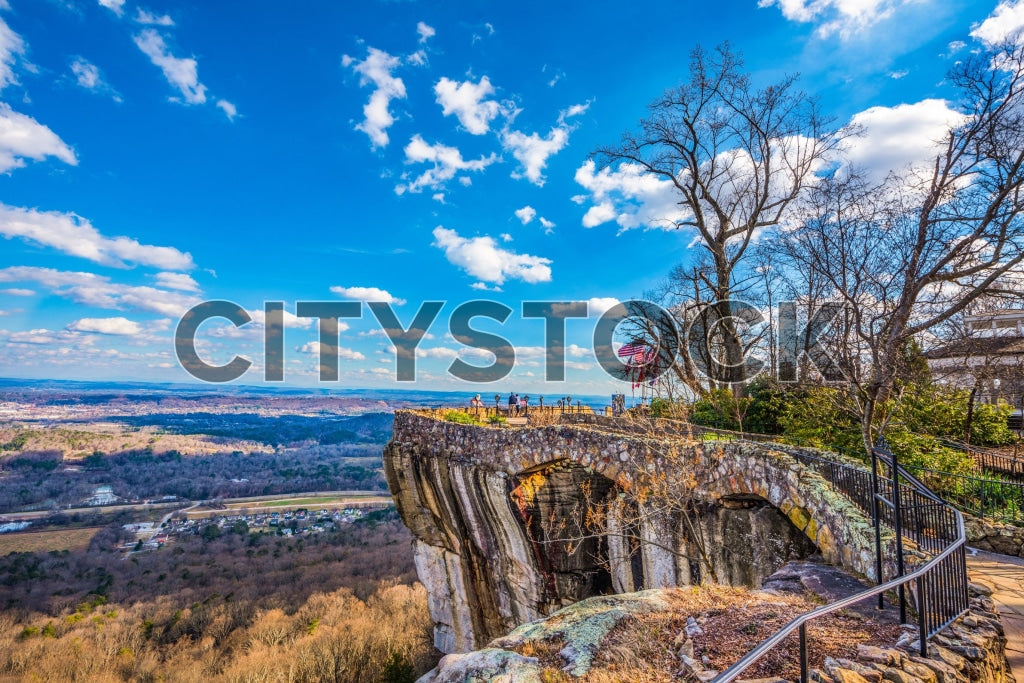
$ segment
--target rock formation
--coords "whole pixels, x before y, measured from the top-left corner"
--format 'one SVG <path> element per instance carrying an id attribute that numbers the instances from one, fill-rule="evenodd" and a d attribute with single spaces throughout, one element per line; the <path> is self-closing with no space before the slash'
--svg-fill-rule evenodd
<path id="1" fill-rule="evenodd" d="M 471 651 L 521 625 L 590 596 L 690 584 L 703 571 L 713 571 L 715 581 L 754 587 L 785 562 L 820 552 L 826 561 L 873 576 L 873 528 L 856 507 L 788 455 L 757 445 L 739 442 L 698 445 L 669 434 L 655 436 L 647 429 L 624 430 L 590 415 L 586 423 L 535 428 L 501 429 L 451 423 L 410 412 L 397 412 L 393 438 L 383 453 L 386 475 L 401 516 L 414 535 L 418 575 L 427 589 L 437 648 L 446 653 Z M 654 483 L 668 477 L 685 478 L 685 486 L 665 490 L 686 491 L 690 499 L 685 509 L 644 497 Z"/>

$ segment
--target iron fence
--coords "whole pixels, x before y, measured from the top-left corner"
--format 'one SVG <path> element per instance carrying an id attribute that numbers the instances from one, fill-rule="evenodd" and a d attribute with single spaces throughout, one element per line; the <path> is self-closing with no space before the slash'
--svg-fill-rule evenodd
<path id="1" fill-rule="evenodd" d="M 914 466 L 906 466 L 908 470 L 914 473 L 934 490 L 941 492 L 943 497 L 958 508 L 972 515 L 991 520 L 1018 524 L 1024 522 L 1024 482 L 1006 481 L 945 472 Z"/>
<path id="2" fill-rule="evenodd" d="M 1012 455 L 999 452 L 993 449 L 966 444 L 950 439 L 941 439 L 944 445 L 969 454 L 979 468 L 1007 476 L 1016 480 L 1024 480 L 1024 457 L 1018 454 L 1018 445 L 1014 444 L 1014 451 Z"/>
<path id="3" fill-rule="evenodd" d="M 968 610 L 968 599 L 965 547 L 966 539 L 962 514 L 931 491 L 925 484 L 899 464 L 896 458 L 883 443 L 873 450 L 871 470 L 832 460 L 758 436 L 753 440 L 772 443 L 817 472 L 872 517 L 875 529 L 877 586 L 799 616 L 760 644 L 714 680 L 718 683 L 732 682 L 776 645 L 794 632 L 798 632 L 802 683 L 808 682 L 807 647 L 807 624 L 817 618 L 876 596 L 882 608 L 885 593 L 895 590 L 902 623 L 908 622 L 908 608 L 916 613 L 919 647 L 922 657 L 927 655 L 928 640 Z M 889 549 L 896 559 L 895 577 L 883 582 L 883 527 L 891 528 L 895 549 Z M 915 552 L 916 564 L 906 561 L 908 543 Z M 733 439 L 749 436 L 732 434 Z M 907 564 L 913 565 L 908 574 Z"/>

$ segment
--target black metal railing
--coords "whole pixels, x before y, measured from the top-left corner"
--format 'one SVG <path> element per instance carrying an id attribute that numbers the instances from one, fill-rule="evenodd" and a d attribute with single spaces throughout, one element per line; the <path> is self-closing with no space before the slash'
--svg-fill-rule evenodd
<path id="1" fill-rule="evenodd" d="M 901 466 L 883 442 L 872 451 L 872 470 L 865 470 L 846 463 L 833 461 L 760 435 L 729 433 L 728 437 L 772 443 L 773 447 L 785 451 L 817 472 L 871 516 L 875 527 L 877 586 L 798 616 L 714 679 L 715 683 L 728 683 L 738 678 L 759 659 L 794 632 L 798 633 L 802 683 L 808 682 L 807 644 L 807 624 L 817 618 L 876 596 L 882 608 L 886 592 L 896 591 L 901 621 L 907 623 L 909 606 L 916 614 L 920 654 L 926 657 L 929 639 L 968 610 L 965 545 L 966 539 L 962 514 L 933 493 L 925 484 Z M 883 582 L 883 557 L 890 554 L 896 561 L 895 576 Z M 883 549 L 882 527 L 891 529 L 896 548 Z M 702 438 L 712 433 L 699 428 Z M 906 556 L 911 548 L 914 552 L 910 560 Z"/>
<path id="2" fill-rule="evenodd" d="M 993 449 L 967 444 L 951 439 L 940 439 L 942 443 L 951 448 L 967 453 L 979 468 L 1003 475 L 1016 480 L 1024 480 L 1024 453 L 1018 455 L 1018 447 L 1015 443 L 1013 454 L 1004 453 Z"/>
<path id="3" fill-rule="evenodd" d="M 943 498 L 965 512 L 978 517 L 1009 523 L 1024 523 L 1024 482 L 1006 481 L 945 472 L 914 466 L 907 466 L 906 469 L 913 473 L 927 484 L 930 488 L 941 492 Z"/>

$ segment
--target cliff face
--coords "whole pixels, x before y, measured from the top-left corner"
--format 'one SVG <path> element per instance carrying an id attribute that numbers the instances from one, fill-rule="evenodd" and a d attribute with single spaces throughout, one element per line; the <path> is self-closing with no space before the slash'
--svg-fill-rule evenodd
<path id="1" fill-rule="evenodd" d="M 590 596 L 690 584 L 711 566 L 716 582 L 756 586 L 783 563 L 820 551 L 829 560 L 870 574 L 870 534 L 847 533 L 846 521 L 861 514 L 829 491 L 823 481 L 780 454 L 742 444 L 710 449 L 693 446 L 686 458 L 696 500 L 689 513 L 659 507 L 655 501 L 636 500 L 637 483 L 660 467 L 658 445 L 647 438 L 574 426 L 558 426 L 533 429 L 493 429 L 447 423 L 411 413 L 396 413 L 394 437 L 383 453 L 388 482 L 402 518 L 415 535 L 415 557 L 419 577 L 427 588 L 437 648 L 447 653 L 471 651 L 518 626 Z"/>

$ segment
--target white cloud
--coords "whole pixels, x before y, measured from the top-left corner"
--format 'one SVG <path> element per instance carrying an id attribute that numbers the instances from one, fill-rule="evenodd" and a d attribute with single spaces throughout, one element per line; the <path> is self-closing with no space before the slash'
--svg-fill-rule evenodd
<path id="1" fill-rule="evenodd" d="M 77 57 L 72 61 L 70 68 L 76 79 L 77 84 L 84 89 L 100 94 L 110 95 L 117 103 L 122 101 L 120 94 L 105 81 L 98 67 L 81 57 Z"/>
<path id="2" fill-rule="evenodd" d="M 25 344 L 55 346 L 64 344 L 72 346 L 89 345 L 94 342 L 91 338 L 83 336 L 77 332 L 68 330 L 54 331 L 43 328 L 37 328 L 28 330 L 11 332 L 5 331 L 0 331 L 6 337 L 7 341 L 16 344 Z"/>
<path id="3" fill-rule="evenodd" d="M 343 56 L 342 64 L 359 74 L 361 87 L 372 83 L 375 88 L 363 110 L 365 119 L 356 125 L 356 129 L 369 135 L 373 148 L 386 146 L 390 140 L 386 131 L 395 121 L 388 108 L 392 99 L 405 99 L 406 93 L 403 81 L 391 74 L 401 63 L 400 59 L 381 50 L 370 47 L 366 59 L 358 61 L 347 55 Z"/>
<path id="4" fill-rule="evenodd" d="M 608 166 L 595 173 L 596 163 L 588 159 L 576 172 L 574 180 L 590 192 L 590 196 L 579 198 L 580 202 L 590 200 L 593 204 L 584 215 L 582 223 L 588 229 L 614 220 L 623 230 L 639 227 L 673 229 L 676 222 L 688 216 L 689 212 L 680 208 L 676 192 L 672 183 L 645 172 L 639 165 L 622 163 L 614 171 Z"/>
<path id="5" fill-rule="evenodd" d="M 902 70 L 894 71 L 889 73 L 889 77 L 895 80 L 899 80 L 906 77 L 910 72 L 906 68 Z"/>
<path id="6" fill-rule="evenodd" d="M 445 193 L 435 193 L 432 195 L 432 199 L 442 204 L 445 204 Z"/>
<path id="7" fill-rule="evenodd" d="M 19 296 L 24 297 L 33 296 L 37 293 L 34 290 L 21 288 L 6 288 L 4 289 L 0 289 L 0 295 Z"/>
<path id="8" fill-rule="evenodd" d="M 554 228 L 556 224 L 542 216 L 538 219 L 545 231 L 545 234 L 552 234 Z"/>
<path id="9" fill-rule="evenodd" d="M 366 359 L 365 355 L 358 351 L 348 348 L 340 346 L 334 346 L 322 344 L 318 341 L 312 341 L 297 348 L 301 353 L 314 354 L 319 356 L 328 355 L 335 355 L 343 360 L 361 361 Z"/>
<path id="10" fill-rule="evenodd" d="M 591 105 L 591 101 L 588 100 L 587 102 L 580 104 L 573 105 L 561 113 L 559 118 L 560 122 L 572 117 L 578 116 L 583 114 L 588 110 Z"/>
<path id="11" fill-rule="evenodd" d="M 405 300 L 394 296 L 387 291 L 376 287 L 350 287 L 332 286 L 329 291 L 346 299 L 370 302 L 383 302 L 398 305 L 403 305 L 407 302 Z"/>
<path id="12" fill-rule="evenodd" d="M 420 37 L 418 42 L 425 43 L 430 38 L 436 35 L 436 30 L 422 21 L 417 22 L 417 32 Z"/>
<path id="13" fill-rule="evenodd" d="M 0 17 L 0 91 L 8 85 L 18 83 L 14 70 L 14 63 L 25 54 L 25 45 L 23 39 L 7 25 L 4 20 Z"/>
<path id="14" fill-rule="evenodd" d="M 139 7 L 136 14 L 134 21 L 139 24 L 148 25 L 154 25 L 168 27 L 176 25 L 171 17 L 167 15 L 158 15 Z"/>
<path id="15" fill-rule="evenodd" d="M 503 242 L 510 242 L 514 239 L 512 235 L 508 233 L 502 233 L 500 236 Z"/>
<path id="16" fill-rule="evenodd" d="M 169 272 L 161 272 L 156 274 L 156 284 L 163 288 L 194 292 L 199 292 L 200 288 L 198 284 L 192 277 L 185 273 Z"/>
<path id="17" fill-rule="evenodd" d="M 984 20 L 980 25 L 973 27 L 970 35 L 989 45 L 996 45 L 1010 38 L 1019 43 L 1024 36 L 1024 0 L 1003 0 L 997 6 L 991 15 Z"/>
<path id="18" fill-rule="evenodd" d="M 67 330 L 82 332 L 96 333 L 108 335 L 125 335 L 132 336 L 140 334 L 143 328 L 137 322 L 129 320 L 123 317 L 113 317 L 111 318 L 83 318 L 73 322 L 67 326 Z"/>
<path id="19" fill-rule="evenodd" d="M 531 206 L 527 205 L 519 209 L 514 212 L 515 216 L 520 220 L 523 225 L 529 224 L 536 216 L 536 211 Z"/>
<path id="20" fill-rule="evenodd" d="M 85 272 L 59 271 L 50 268 L 14 266 L 0 269 L 0 282 L 36 282 L 55 294 L 81 304 L 107 309 L 127 309 L 157 313 L 178 318 L 188 309 L 200 302 L 198 297 L 146 286 L 133 286 L 114 283 L 107 277 Z"/>
<path id="21" fill-rule="evenodd" d="M 178 58 L 171 53 L 162 36 L 155 29 L 146 29 L 134 37 L 134 41 L 140 50 L 149 57 L 152 63 L 160 68 L 168 82 L 179 90 L 187 103 L 192 104 L 201 104 L 206 102 L 206 86 L 199 82 L 197 61 L 193 58 Z"/>
<path id="22" fill-rule="evenodd" d="M 284 309 L 283 314 L 283 323 L 285 328 L 290 328 L 297 327 L 305 329 L 311 327 L 316 319 L 309 317 L 299 317 Z M 261 327 L 265 325 L 266 321 L 266 313 L 264 309 L 254 309 L 247 311 L 255 325 Z M 337 326 L 340 333 L 349 329 L 349 325 L 343 321 L 338 321 Z"/>
<path id="23" fill-rule="evenodd" d="M 418 358 L 430 358 L 446 360 L 453 360 L 459 356 L 459 351 L 446 347 L 439 347 L 427 348 L 417 347 L 415 353 Z"/>
<path id="24" fill-rule="evenodd" d="M 610 297 L 593 297 L 588 300 L 588 314 L 592 317 L 599 317 L 612 307 L 621 302 L 616 298 Z"/>
<path id="25" fill-rule="evenodd" d="M 0 173 L 25 166 L 25 158 L 41 161 L 48 156 L 53 156 L 71 165 L 77 165 L 78 161 L 73 151 L 49 128 L 26 115 L 14 111 L 5 103 L 0 102 Z"/>
<path id="26" fill-rule="evenodd" d="M 464 346 L 459 349 L 455 349 L 448 347 L 433 347 L 429 348 L 417 347 L 415 353 L 418 358 L 428 358 L 444 360 L 453 360 L 461 356 L 464 359 L 470 359 L 480 361 L 493 361 L 495 357 L 491 351 L 477 347 Z"/>
<path id="27" fill-rule="evenodd" d="M 759 0 L 758 6 L 763 8 L 777 6 L 787 20 L 805 23 L 813 22 L 817 24 L 816 35 L 820 38 L 826 38 L 835 34 L 846 40 L 872 26 L 891 17 L 901 7 L 915 2 L 918 0 Z"/>
<path id="28" fill-rule="evenodd" d="M 519 254 L 500 248 L 492 237 L 486 236 L 467 238 L 461 237 L 453 230 L 438 226 L 433 232 L 436 241 L 434 245 L 443 249 L 449 262 L 461 268 L 467 273 L 483 283 L 504 284 L 506 279 L 518 279 L 531 284 L 551 281 L 551 259 L 524 254 Z"/>
<path id="29" fill-rule="evenodd" d="M 152 266 L 168 270 L 187 270 L 194 267 L 191 255 L 172 247 L 146 245 L 127 237 L 107 238 L 100 234 L 88 220 L 71 213 L 45 212 L 0 204 L 0 235 L 8 238 L 19 237 L 104 265 L 122 267 L 129 263 Z"/>
<path id="30" fill-rule="evenodd" d="M 118 16 L 122 16 L 125 0 L 98 0 L 99 5 L 108 9 L 115 13 Z"/>
<path id="31" fill-rule="evenodd" d="M 484 99 L 496 92 L 486 75 L 476 85 L 471 81 L 459 82 L 443 77 L 434 87 L 437 103 L 441 105 L 445 116 L 454 114 L 465 129 L 473 135 L 482 135 L 490 131 L 490 123 L 504 110 L 497 101 Z"/>
<path id="32" fill-rule="evenodd" d="M 927 99 L 914 104 L 903 104 L 892 107 L 873 107 L 853 115 L 850 124 L 862 127 L 863 135 L 845 138 L 841 149 L 846 165 L 861 172 L 872 182 L 881 182 L 890 171 L 897 171 L 927 163 L 941 148 L 941 141 L 951 126 L 959 125 L 964 119 L 963 115 L 949 107 L 944 100 Z"/>
<path id="33" fill-rule="evenodd" d="M 442 189 L 445 183 L 461 171 L 481 171 L 499 159 L 495 154 L 475 160 L 464 160 L 459 149 L 438 143 L 433 145 L 428 144 L 418 133 L 410 141 L 405 149 L 406 163 L 430 163 L 434 165 L 410 182 L 397 185 L 395 191 L 399 194 L 406 192 L 419 193 L 426 187 L 434 189 Z"/>
<path id="34" fill-rule="evenodd" d="M 591 353 L 591 350 L 587 348 L 581 347 L 575 344 L 570 344 L 565 350 L 569 356 L 577 358 L 584 357 Z"/>
<path id="35" fill-rule="evenodd" d="M 224 99 L 220 99 L 216 102 L 216 106 L 222 110 L 230 121 L 233 121 L 237 115 L 237 109 L 234 104 Z"/>
<path id="36" fill-rule="evenodd" d="M 542 139 L 536 132 L 528 135 L 519 131 L 510 130 L 503 133 L 502 138 L 503 147 L 512 153 L 522 166 L 522 172 L 513 172 L 512 177 L 516 178 L 525 177 L 535 185 L 543 186 L 545 181 L 543 173 L 549 158 L 565 147 L 569 138 L 569 130 L 564 126 L 558 126 L 551 129 L 547 136 Z"/>

